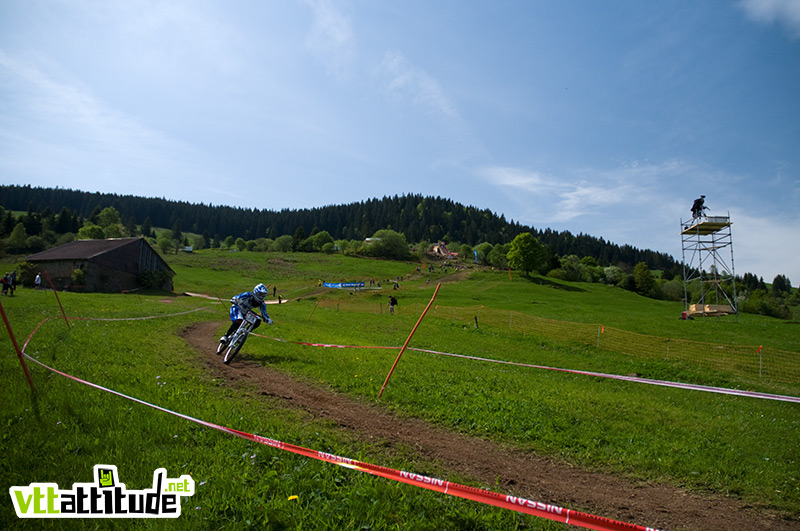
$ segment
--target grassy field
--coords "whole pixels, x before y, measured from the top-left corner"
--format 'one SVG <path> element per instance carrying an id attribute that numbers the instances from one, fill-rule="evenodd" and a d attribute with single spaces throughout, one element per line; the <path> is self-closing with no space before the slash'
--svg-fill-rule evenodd
<path id="1" fill-rule="evenodd" d="M 798 405 L 715 395 L 407 352 L 380 401 L 376 395 L 396 355 L 396 350 L 326 349 L 250 338 L 244 355 L 287 373 L 465 434 L 485 437 L 585 467 L 682 486 L 693 491 L 729 495 L 800 518 L 800 481 L 797 449 L 800 445 Z M 564 529 L 558 524 L 424 491 L 243 441 L 31 367 L 36 393 L 30 391 L 5 333 L 0 398 L 4 406 L 0 469 L 4 489 L 33 482 L 57 482 L 62 489 L 89 480 L 94 463 L 115 464 L 129 489 L 149 487 L 154 469 L 165 466 L 170 477 L 191 472 L 198 494 L 183 503 L 184 514 L 177 521 L 115 522 L 115 527 L 150 527 L 316 529 Z M 680 304 L 649 300 L 607 286 L 528 280 L 506 272 L 478 271 L 453 276 L 438 270 L 431 275 L 416 273 L 417 264 L 320 255 L 208 251 L 166 257 L 176 272 L 175 292 L 205 293 L 225 300 L 260 281 L 276 285 L 279 294 L 292 303 L 268 308 L 277 325 L 258 331 L 285 340 L 361 345 L 401 346 L 439 281 L 443 281 L 436 303 L 445 306 L 482 306 L 514 310 L 551 319 L 596 323 L 647 334 L 798 350 L 798 325 L 744 314 L 737 319 L 678 320 Z M 465 483 L 471 482 L 418 457 L 412 449 L 390 449 L 354 438 L 351 434 L 243 389 L 234 389 L 208 376 L 178 331 L 193 323 L 218 319 L 221 331 L 227 323 L 224 309 L 210 300 L 159 294 L 59 294 L 70 315 L 97 318 L 125 318 L 162 315 L 158 320 L 74 321 L 71 329 L 55 318 L 41 325 L 26 352 L 65 372 L 197 418 L 334 454 Z M 439 318 L 426 318 L 411 344 L 416 347 L 526 363 L 626 374 L 637 373 L 668 380 L 681 378 L 731 387 L 744 385 L 723 371 L 711 372 L 679 362 L 643 360 L 490 327 L 477 328 Z M 20 343 L 43 321 L 60 314 L 52 293 L 23 289 L 1 300 Z M 387 280 L 412 275 L 396 293 L 401 302 L 396 316 L 387 315 L 385 303 L 390 290 L 353 292 L 320 289 L 317 281 Z M 0 514 L 0 527 L 60 527 L 58 521 L 18 522 L 7 497 Z M 371 312 L 337 311 L 336 304 L 315 307 L 321 296 L 327 301 L 364 302 Z M 91 520 L 75 520 L 77 527 L 95 528 Z M 790 391 L 800 395 L 800 382 Z"/>

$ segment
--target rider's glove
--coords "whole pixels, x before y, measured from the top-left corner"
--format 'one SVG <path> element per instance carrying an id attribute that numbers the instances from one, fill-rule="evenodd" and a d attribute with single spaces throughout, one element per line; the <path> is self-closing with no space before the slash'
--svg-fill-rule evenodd
<path id="1" fill-rule="evenodd" d="M 268 317 L 265 320 L 266 324 L 271 325 L 275 324 L 274 323 L 272 319 Z"/>

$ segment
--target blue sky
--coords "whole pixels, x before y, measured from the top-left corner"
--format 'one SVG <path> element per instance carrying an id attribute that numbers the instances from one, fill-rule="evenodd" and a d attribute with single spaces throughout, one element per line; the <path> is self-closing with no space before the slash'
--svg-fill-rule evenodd
<path id="1" fill-rule="evenodd" d="M 388 195 L 412 193 L 445 197 L 492 211 L 530 226 L 584 233 L 681 257 L 679 226 L 694 199 L 704 193 L 711 215 L 731 215 L 736 273 L 753 272 L 769 281 L 785 273 L 797 287 L 800 277 L 800 0 L 684 1 L 362 1 L 70 1 L 5 0 L 0 3 L 0 182 L 76 189 L 278 210 L 348 203 Z"/>

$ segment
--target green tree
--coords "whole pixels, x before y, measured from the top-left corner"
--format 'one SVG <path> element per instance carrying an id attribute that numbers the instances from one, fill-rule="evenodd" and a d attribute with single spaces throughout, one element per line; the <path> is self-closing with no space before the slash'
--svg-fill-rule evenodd
<path id="1" fill-rule="evenodd" d="M 273 245 L 274 251 L 279 252 L 288 252 L 292 250 L 293 240 L 292 236 L 286 235 L 282 235 L 275 239 Z"/>
<path id="2" fill-rule="evenodd" d="M 227 249 L 231 249 L 234 244 L 235 240 L 233 236 L 229 235 L 224 240 L 224 244 Z"/>
<path id="3" fill-rule="evenodd" d="M 318 252 L 322 250 L 323 246 L 327 243 L 333 243 L 333 239 L 327 231 L 321 231 L 317 230 L 314 234 L 301 242 L 294 250 L 304 252 Z"/>
<path id="4" fill-rule="evenodd" d="M 254 250 L 258 252 L 266 252 L 270 250 L 274 242 L 272 239 L 266 238 L 257 238 L 255 241 L 255 245 Z"/>
<path id="5" fill-rule="evenodd" d="M 376 231 L 372 237 L 373 241 L 366 249 L 369 256 L 381 257 L 402 260 L 407 259 L 409 255 L 408 245 L 404 235 L 389 229 L 384 229 Z"/>
<path id="6" fill-rule="evenodd" d="M 97 216 L 97 224 L 101 227 L 105 228 L 113 224 L 120 224 L 121 220 L 119 212 L 113 207 L 107 207 L 99 212 Z"/>
<path id="7" fill-rule="evenodd" d="M 544 249 L 538 239 L 528 232 L 524 232 L 517 235 L 511 243 L 506 256 L 510 267 L 517 270 L 523 270 L 525 277 L 529 276 L 530 272 L 541 268 L 544 264 L 546 254 Z"/>
<path id="8" fill-rule="evenodd" d="M 171 233 L 171 237 L 177 246 L 181 245 L 183 241 L 183 235 L 181 229 L 180 221 L 177 219 L 173 225 Z"/>
<path id="9" fill-rule="evenodd" d="M 58 237 L 56 241 L 56 245 L 62 245 L 73 241 L 77 238 L 75 234 L 71 232 L 67 232 L 67 233 L 62 234 Z"/>
<path id="10" fill-rule="evenodd" d="M 85 287 L 85 271 L 76 267 L 72 272 L 71 279 L 73 289 L 77 288 L 81 288 Z"/>
<path id="11" fill-rule="evenodd" d="M 780 296 L 785 294 L 787 295 L 791 293 L 791 283 L 787 277 L 781 274 L 779 274 L 773 279 L 772 284 L 772 292 L 773 296 Z"/>
<path id="12" fill-rule="evenodd" d="M 29 236 L 26 241 L 26 245 L 27 249 L 31 252 L 38 252 L 44 250 L 46 246 L 45 240 L 40 236 Z"/>
<path id="13" fill-rule="evenodd" d="M 158 237 L 157 243 L 158 247 L 162 254 L 167 254 L 171 252 L 175 249 L 175 241 L 171 238 L 163 234 Z"/>
<path id="14" fill-rule="evenodd" d="M 54 230 L 59 234 L 63 234 L 72 231 L 72 215 L 70 211 L 67 207 L 62 207 L 60 213 L 56 216 L 55 221 Z"/>
<path id="15" fill-rule="evenodd" d="M 148 237 L 152 237 L 152 223 L 149 217 L 146 217 L 143 222 L 141 228 L 141 232 L 143 236 Z"/>
<path id="16" fill-rule="evenodd" d="M 243 252 L 246 248 L 247 242 L 242 238 L 240 237 L 235 240 L 235 244 L 238 250 Z"/>
<path id="17" fill-rule="evenodd" d="M 105 227 L 103 231 L 105 238 L 119 238 L 123 237 L 122 226 L 119 224 L 112 224 Z"/>
<path id="18" fill-rule="evenodd" d="M 10 235 L 17 223 L 14 214 L 10 211 L 6 211 L 2 221 L 2 235 Z"/>
<path id="19" fill-rule="evenodd" d="M 292 238 L 292 250 L 298 251 L 301 246 L 302 242 L 306 239 L 306 235 L 304 230 L 302 226 L 298 226 L 295 231 L 294 235 Z"/>
<path id="20" fill-rule="evenodd" d="M 95 224 L 90 221 L 86 221 L 84 226 L 80 228 L 77 235 L 77 239 L 101 239 L 105 238 L 105 234 L 102 228 Z"/>
<path id="21" fill-rule="evenodd" d="M 136 217 L 130 216 L 127 220 L 125 224 L 125 231 L 129 236 L 134 237 L 138 235 L 138 230 L 135 218 Z"/>
<path id="22" fill-rule="evenodd" d="M 634 267 L 633 274 L 634 280 L 637 292 L 643 295 L 650 296 L 653 292 L 656 285 L 656 280 L 646 263 L 640 262 Z"/>
<path id="23" fill-rule="evenodd" d="M 487 242 L 483 242 L 474 248 L 478 254 L 478 262 L 488 266 L 487 255 L 493 250 L 493 245 Z"/>
<path id="24" fill-rule="evenodd" d="M 96 225 L 99 225 L 99 216 L 102 211 L 101 207 L 98 205 L 93 209 L 88 218 L 89 219 L 87 220 Z"/>
<path id="25" fill-rule="evenodd" d="M 506 269 L 508 266 L 507 255 L 510 245 L 508 244 L 496 244 L 487 255 L 486 259 L 490 265 L 497 268 Z"/>
<path id="26" fill-rule="evenodd" d="M 616 285 L 622 280 L 624 273 L 619 267 L 615 266 L 609 266 L 603 269 L 604 280 L 605 284 Z"/>
<path id="27" fill-rule="evenodd" d="M 349 249 L 349 241 L 347 240 L 337 240 L 333 243 L 336 249 L 338 246 L 338 250 L 344 254 L 348 254 L 347 253 Z"/>
<path id="28" fill-rule="evenodd" d="M 20 221 L 14 227 L 8 239 L 8 247 L 12 250 L 19 252 L 26 248 L 28 236 L 23 225 Z"/>
<path id="29" fill-rule="evenodd" d="M 576 282 L 582 280 L 583 265 L 577 255 L 572 254 L 562 257 L 560 260 L 560 269 L 563 273 L 559 278 L 570 281 Z"/>

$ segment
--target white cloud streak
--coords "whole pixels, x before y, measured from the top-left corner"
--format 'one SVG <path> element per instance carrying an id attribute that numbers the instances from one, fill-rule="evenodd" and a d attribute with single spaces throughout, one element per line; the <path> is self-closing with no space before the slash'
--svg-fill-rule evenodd
<path id="1" fill-rule="evenodd" d="M 343 78 L 347 76 L 353 64 L 355 55 L 355 37 L 350 18 L 337 10 L 329 0 L 308 0 L 304 2 L 311 7 L 313 14 L 313 22 L 306 39 L 306 44 L 311 51 L 325 66 L 329 74 L 337 78 Z"/>
<path id="2" fill-rule="evenodd" d="M 477 171 L 478 176 L 503 192 L 519 214 L 507 211 L 522 223 L 601 236 L 610 241 L 667 252 L 680 261 L 679 220 L 688 218 L 697 183 L 711 189 L 722 189 L 736 178 L 715 170 L 679 161 L 671 161 L 660 164 L 628 164 L 613 170 L 580 170 L 567 177 L 548 175 L 537 171 L 510 167 L 485 167 Z M 737 274 L 752 272 L 765 278 L 768 283 L 778 274 L 787 275 L 796 284 L 800 283 L 800 256 L 794 243 L 800 231 L 800 217 L 796 213 L 782 214 L 748 208 L 748 197 L 734 193 L 728 196 L 720 193 L 709 202 L 713 215 L 730 215 L 733 225 L 733 244 Z"/>
<path id="3" fill-rule="evenodd" d="M 0 135 L 12 141 L 0 149 L 11 160 L 28 160 L 27 166 L 55 177 L 63 176 L 64 172 L 89 174 L 120 183 L 127 182 L 132 176 L 143 177 L 136 169 L 154 168 L 166 173 L 175 168 L 175 156 L 191 155 L 191 150 L 185 145 L 157 131 L 143 126 L 133 118 L 108 107 L 94 97 L 92 93 L 77 83 L 57 79 L 42 63 L 35 60 L 14 58 L 0 50 L 0 79 L 4 80 L 0 86 L 17 110 L 26 109 L 20 116 L 39 127 L 26 127 L 25 133 L 15 133 L 7 121 L 0 126 Z"/>
<path id="4" fill-rule="evenodd" d="M 546 216 L 548 220 L 558 222 L 567 221 L 605 209 L 630 202 L 632 197 L 642 198 L 651 195 L 650 190 L 654 177 L 664 172 L 664 168 L 636 165 L 612 171 L 599 172 L 586 170 L 577 172 L 574 178 L 551 176 L 536 171 L 507 167 L 486 167 L 478 170 L 478 176 L 486 180 L 491 184 L 505 190 L 509 197 L 518 202 L 535 206 L 539 216 Z M 678 172 L 678 164 L 668 164 L 664 166 Z"/>
<path id="5" fill-rule="evenodd" d="M 800 255 L 797 251 L 796 239 L 800 231 L 800 215 L 782 218 L 767 216 L 755 216 L 746 211 L 735 209 L 731 213 L 734 254 L 737 274 L 752 272 L 764 277 L 765 282 L 771 282 L 779 273 L 788 276 L 795 287 L 800 283 Z"/>
<path id="6" fill-rule="evenodd" d="M 741 0 L 739 4 L 749 18 L 759 23 L 765 24 L 780 23 L 788 27 L 789 30 L 794 38 L 800 38 L 800 0 Z"/>
<path id="7" fill-rule="evenodd" d="M 401 52 L 386 52 L 378 68 L 378 75 L 384 81 L 386 90 L 397 100 L 410 103 L 429 112 L 451 118 L 459 118 L 459 112 L 435 78 L 425 71 L 415 66 Z"/>

